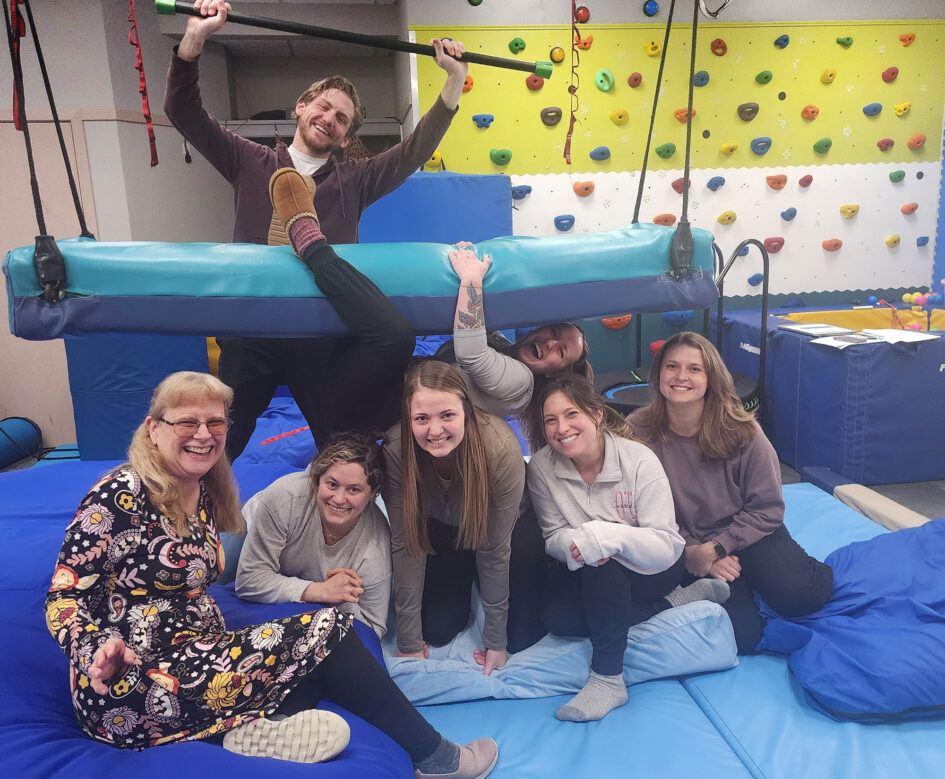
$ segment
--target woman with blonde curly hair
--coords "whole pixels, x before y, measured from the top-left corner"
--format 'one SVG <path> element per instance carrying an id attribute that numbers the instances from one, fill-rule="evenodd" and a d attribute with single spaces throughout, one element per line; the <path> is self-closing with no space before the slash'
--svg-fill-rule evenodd
<path id="1" fill-rule="evenodd" d="M 213 741 L 236 753 L 315 763 L 338 755 L 348 743 L 349 727 L 339 715 L 314 708 L 323 694 L 387 733 L 407 751 L 419 776 L 485 776 L 497 758 L 496 745 L 486 738 L 463 748 L 442 738 L 411 706 L 351 628 L 351 617 L 329 607 L 230 631 L 207 588 L 223 570 L 219 531 L 242 529 L 236 489 L 224 452 L 232 390 L 208 374 L 181 372 L 170 375 L 156 387 L 147 417 L 135 433 L 128 462 L 109 473 L 88 492 L 67 530 L 46 602 L 46 625 L 69 659 L 71 695 L 78 724 L 91 738 L 117 747 L 134 749 L 196 739 Z"/>

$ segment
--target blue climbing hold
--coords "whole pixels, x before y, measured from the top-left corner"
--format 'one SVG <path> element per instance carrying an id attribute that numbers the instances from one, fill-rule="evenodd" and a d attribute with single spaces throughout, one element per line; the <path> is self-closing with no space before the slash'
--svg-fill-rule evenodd
<path id="1" fill-rule="evenodd" d="M 599 146 L 591 151 L 589 155 L 592 160 L 598 161 L 602 161 L 606 160 L 610 157 L 611 153 L 607 146 Z"/>
<path id="2" fill-rule="evenodd" d="M 488 128 L 494 120 L 494 116 L 491 114 L 476 114 L 471 117 L 478 128 Z"/>
<path id="3" fill-rule="evenodd" d="M 789 35 L 785 34 L 775 39 L 774 44 L 777 48 L 783 49 L 787 47 L 790 41 Z"/>
<path id="4" fill-rule="evenodd" d="M 750 147 L 752 152 L 759 156 L 761 156 L 768 152 L 772 144 L 772 138 L 764 136 L 753 139 L 750 143 Z"/>
<path id="5" fill-rule="evenodd" d="M 693 310 L 680 310 L 678 311 L 667 311 L 662 314 L 664 321 L 673 326 L 677 327 L 681 327 L 687 324 L 691 319 L 693 315 Z"/>
<path id="6" fill-rule="evenodd" d="M 750 246 L 745 246 L 738 252 L 738 256 L 746 256 L 749 252 Z"/>
<path id="7" fill-rule="evenodd" d="M 862 108 L 863 112 L 866 116 L 871 117 L 877 116 L 882 110 L 882 106 L 879 102 L 875 102 L 867 105 Z"/>
<path id="8" fill-rule="evenodd" d="M 920 247 L 929 244 L 929 236 L 919 236 L 916 240 L 916 245 Z"/>
<path id="9" fill-rule="evenodd" d="M 570 230 L 573 226 L 575 222 L 575 217 L 572 215 L 560 215 L 554 218 L 554 224 L 557 230 L 564 232 Z"/>
<path id="10" fill-rule="evenodd" d="M 781 212 L 781 218 L 786 221 L 792 221 L 796 217 L 797 213 L 797 209 L 795 207 L 791 207 Z"/>
<path id="11" fill-rule="evenodd" d="M 656 15 L 659 11 L 659 3 L 654 0 L 646 0 L 643 6 L 643 10 L 644 14 L 648 17 L 652 17 Z"/>
<path id="12" fill-rule="evenodd" d="M 702 70 L 695 73 L 693 77 L 693 85 L 697 87 L 703 87 L 708 84 L 710 78 L 708 71 Z"/>
<path id="13" fill-rule="evenodd" d="M 522 200 L 532 191 L 532 187 L 529 185 L 519 185 L 511 187 L 511 195 L 513 200 Z"/>
<path id="14" fill-rule="evenodd" d="M 757 286 L 762 283 L 764 277 L 762 273 L 756 273 L 751 276 L 747 279 L 748 283 L 752 286 Z"/>
<path id="15" fill-rule="evenodd" d="M 721 188 L 725 183 L 725 178 L 721 176 L 714 176 L 710 178 L 706 185 L 709 190 L 714 192 Z"/>

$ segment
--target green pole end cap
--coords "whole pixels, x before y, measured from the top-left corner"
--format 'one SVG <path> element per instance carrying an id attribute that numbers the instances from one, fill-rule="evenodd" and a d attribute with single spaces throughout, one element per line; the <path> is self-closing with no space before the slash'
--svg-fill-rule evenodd
<path id="1" fill-rule="evenodd" d="M 175 0 L 155 0 L 155 9 L 157 14 L 172 15 L 176 13 L 175 4 Z"/>
<path id="2" fill-rule="evenodd" d="M 553 63 L 550 61 L 537 61 L 535 65 L 534 73 L 543 78 L 551 78 L 553 71 Z"/>

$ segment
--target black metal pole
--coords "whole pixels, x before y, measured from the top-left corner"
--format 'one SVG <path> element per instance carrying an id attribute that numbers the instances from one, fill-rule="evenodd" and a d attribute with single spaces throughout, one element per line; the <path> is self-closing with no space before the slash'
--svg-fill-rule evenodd
<path id="1" fill-rule="evenodd" d="M 367 35 L 276 19 L 251 16 L 230 11 L 227 15 L 227 23 L 232 23 L 372 47 L 430 56 L 435 56 L 435 49 L 429 45 L 406 42 L 395 38 Z M 550 61 L 529 62 L 474 53 L 466 51 L 459 59 L 464 62 L 521 71 L 549 78 L 552 74 L 553 67 Z M 181 0 L 155 0 L 156 11 L 160 14 L 182 14 L 199 17 L 203 15 L 190 4 Z"/>

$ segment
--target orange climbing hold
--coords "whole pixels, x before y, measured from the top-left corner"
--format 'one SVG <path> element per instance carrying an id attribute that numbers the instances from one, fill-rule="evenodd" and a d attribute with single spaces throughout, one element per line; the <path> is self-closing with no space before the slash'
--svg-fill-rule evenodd
<path id="1" fill-rule="evenodd" d="M 922 133 L 916 133 L 906 142 L 909 149 L 914 151 L 923 147 L 926 141 L 926 135 Z"/>
<path id="2" fill-rule="evenodd" d="M 469 92 L 473 88 L 474 80 L 472 76 L 467 74 L 465 78 L 463 87 L 462 88 L 462 92 L 465 93 Z"/>
<path id="3" fill-rule="evenodd" d="M 613 330 L 617 330 L 625 328 L 632 321 L 632 314 L 627 314 L 618 317 L 602 318 L 601 322 L 604 327 Z"/>
<path id="4" fill-rule="evenodd" d="M 911 202 L 903 205 L 900 210 L 902 214 L 906 215 L 910 215 L 914 213 L 918 209 L 919 205 L 917 202 Z"/>
<path id="5" fill-rule="evenodd" d="M 819 113 L 819 108 L 816 106 L 811 104 L 806 106 L 802 109 L 801 114 L 802 118 L 809 121 L 816 119 Z"/>
<path id="6" fill-rule="evenodd" d="M 906 33 L 899 35 L 899 39 L 904 47 L 908 47 L 914 42 L 915 38 L 915 33 Z"/>
<path id="7" fill-rule="evenodd" d="M 580 197 L 586 197 L 593 193 L 595 186 L 593 182 L 587 181 L 583 182 L 575 182 L 573 185 L 573 189 L 576 195 Z"/>
<path id="8" fill-rule="evenodd" d="M 766 178 L 766 182 L 771 189 L 777 191 L 783 189 L 787 182 L 787 176 L 783 174 L 767 176 Z"/>
<path id="9" fill-rule="evenodd" d="M 676 215 L 668 213 L 664 213 L 657 216 L 653 219 L 653 223 L 665 226 L 672 226 L 676 221 Z"/>
<path id="10" fill-rule="evenodd" d="M 688 116 L 688 109 L 684 108 L 682 109 L 674 110 L 673 114 L 677 121 L 684 124 L 687 122 Z M 696 114 L 696 111 L 697 110 L 693 109 L 692 114 L 693 118 Z"/>
<path id="11" fill-rule="evenodd" d="M 584 38 L 578 37 L 575 40 L 575 44 L 578 49 L 585 51 L 590 49 L 593 42 L 593 35 L 590 35 Z"/>
<path id="12" fill-rule="evenodd" d="M 842 240 L 835 238 L 823 240 L 822 245 L 823 249 L 828 252 L 834 252 L 840 249 L 842 245 Z"/>

